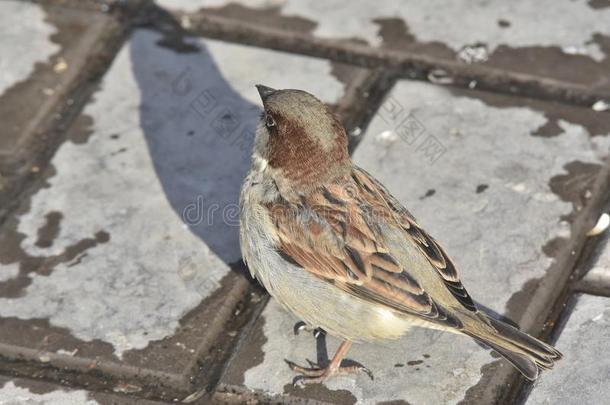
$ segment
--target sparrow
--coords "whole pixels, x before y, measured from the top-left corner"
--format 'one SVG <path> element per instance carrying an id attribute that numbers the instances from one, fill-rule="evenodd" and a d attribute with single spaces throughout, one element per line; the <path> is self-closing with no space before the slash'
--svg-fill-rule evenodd
<path id="1" fill-rule="evenodd" d="M 240 242 L 243 258 L 251 273 L 282 306 L 312 327 L 319 328 L 343 340 L 330 362 L 323 367 L 313 363 L 307 368 L 288 362 L 302 384 L 321 382 L 333 375 L 367 370 L 362 366 L 343 367 L 341 363 L 353 342 L 373 342 L 399 338 L 415 327 L 430 328 L 466 335 L 494 350 L 513 365 L 529 380 L 535 380 L 542 369 L 550 369 L 562 355 L 553 347 L 487 314 L 475 304 L 463 285 L 453 262 L 439 243 L 422 228 L 411 214 L 375 178 L 352 162 L 348 153 L 348 137 L 342 124 L 323 102 L 305 91 L 292 89 L 277 90 L 261 85 L 256 85 L 264 108 L 257 126 L 253 148 L 251 168 L 244 181 L 240 197 Z"/>

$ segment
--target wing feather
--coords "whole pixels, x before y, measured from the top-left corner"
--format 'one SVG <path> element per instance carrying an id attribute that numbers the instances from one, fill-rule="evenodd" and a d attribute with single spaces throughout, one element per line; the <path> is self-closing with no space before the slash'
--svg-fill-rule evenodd
<path id="1" fill-rule="evenodd" d="M 464 307 L 475 313 L 477 310 L 475 304 L 461 282 L 455 266 L 453 262 L 439 244 L 418 225 L 414 217 L 378 182 L 369 174 L 365 171 L 359 168 L 355 168 L 352 176 L 357 183 L 362 184 L 367 184 L 366 189 L 374 196 L 387 202 L 395 218 L 399 221 L 403 228 L 416 243 L 420 250 L 423 252 L 445 282 L 447 287 Z"/>
<path id="2" fill-rule="evenodd" d="M 439 245 L 418 226 L 413 217 L 376 181 L 364 171 L 356 168 L 347 186 L 331 185 L 316 191 L 298 204 L 281 200 L 268 205 L 269 214 L 276 228 L 280 243 L 277 250 L 308 272 L 333 284 L 344 291 L 396 311 L 417 315 L 432 321 L 459 328 L 460 322 L 446 313 L 407 272 L 391 254 L 384 245 L 382 236 L 371 219 L 371 209 L 380 210 L 390 219 L 397 221 L 426 257 L 444 281 L 449 291 L 468 309 L 476 311 L 471 299 L 461 284 L 452 263 Z"/>

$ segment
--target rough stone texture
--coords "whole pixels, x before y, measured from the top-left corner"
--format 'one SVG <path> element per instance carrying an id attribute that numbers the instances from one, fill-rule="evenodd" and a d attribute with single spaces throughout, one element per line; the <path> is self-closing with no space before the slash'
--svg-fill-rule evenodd
<path id="1" fill-rule="evenodd" d="M 462 279 L 477 300 L 497 312 L 505 313 L 507 300 L 529 280 L 542 276 L 553 260 L 542 250 L 546 243 L 556 238 L 570 237 L 569 217 L 575 204 L 580 211 L 579 194 L 584 195 L 609 151 L 610 136 L 592 136 L 586 124 L 580 125 L 558 118 L 559 134 L 552 136 L 540 136 L 537 130 L 550 122 L 546 113 L 527 107 L 516 107 L 520 102 L 502 103 L 511 97 L 489 95 L 481 92 L 454 91 L 423 83 L 403 81 L 398 83 L 376 116 L 354 156 L 355 162 L 381 180 L 397 198 L 407 206 L 423 226 L 448 249 L 462 272 Z M 586 167 L 593 165 L 589 171 L 571 169 L 576 163 Z M 569 178 L 583 189 L 572 190 Z"/>
<path id="2" fill-rule="evenodd" d="M 349 39 L 354 38 L 362 39 L 375 46 L 382 45 L 383 39 L 379 34 L 379 19 L 398 18 L 408 24 L 410 31 L 420 42 L 442 42 L 457 52 L 465 46 L 485 42 L 490 52 L 503 44 L 516 47 L 533 46 L 557 46 L 566 48 L 568 52 L 588 55 L 597 60 L 603 59 L 604 55 L 597 45 L 591 43 L 594 34 L 610 34 L 610 29 L 605 22 L 610 16 L 610 10 L 604 9 L 598 11 L 587 5 L 585 1 L 573 2 L 558 2 L 550 0 L 533 3 L 525 1 L 515 2 L 485 2 L 474 7 L 466 0 L 449 2 L 438 0 L 425 2 L 405 1 L 400 3 L 390 0 L 356 3 L 344 0 L 321 2 L 316 1 L 258 0 L 233 1 L 223 0 L 156 0 L 161 6 L 193 12 L 203 8 L 216 8 L 225 6 L 231 3 L 259 9 L 278 7 L 282 16 L 300 17 L 317 22 L 313 34 L 320 37 Z M 531 18 L 542 9 L 549 11 L 546 19 Z M 340 19 L 344 24 L 336 24 Z M 454 18 L 459 14 L 462 18 Z"/>
<path id="3" fill-rule="evenodd" d="M 33 196 L 30 211 L 20 217 L 17 231 L 26 236 L 20 246 L 28 256 L 56 256 L 84 238 L 100 233 L 105 241 L 87 254 L 77 266 L 59 265 L 48 278 L 36 275 L 22 298 L 1 300 L 1 315 L 23 318 L 50 318 L 52 325 L 69 327 L 77 337 L 87 340 L 97 338 L 113 343 L 117 355 L 128 349 L 145 347 L 148 342 L 171 334 L 181 316 L 213 291 L 217 283 L 240 257 L 235 212 L 227 210 L 235 207 L 241 180 L 248 166 L 251 132 L 244 134 L 244 151 L 203 125 L 198 114 L 187 106 L 176 105 L 183 95 L 162 94 L 173 85 L 193 85 L 193 96 L 199 90 L 217 98 L 221 113 L 239 115 L 240 126 L 252 127 L 258 112 L 253 85 L 257 76 L 251 71 L 248 80 L 241 70 L 252 65 L 254 60 L 272 62 L 269 51 L 259 51 L 239 47 L 210 42 L 197 53 L 177 55 L 154 44 L 160 38 L 151 32 L 139 31 L 117 58 L 94 101 L 83 112 L 94 120 L 87 130 L 93 133 L 88 139 L 73 140 L 63 145 L 51 162 L 57 174 L 48 179 L 49 186 Z M 342 94 L 342 84 L 330 75 L 328 62 L 312 60 L 293 81 L 313 82 L 308 73 L 320 77 L 318 91 L 325 100 L 336 103 Z M 177 270 L 186 259 L 210 274 L 211 283 L 206 290 L 194 291 L 185 285 Z M 39 229 L 47 225 L 52 212 L 59 218 L 53 239 L 41 241 Z M 288 57 L 276 68 L 295 72 L 301 58 Z M 189 204 L 198 204 L 198 197 L 208 200 L 200 208 L 202 217 L 190 217 Z M 134 307 L 142 312 L 139 318 L 132 317 Z M 50 288 L 59 290 L 50 297 L 45 294 Z M 276 75 L 288 81 L 285 70 Z M 181 219 L 192 222 L 192 227 L 185 226 Z M 240 91 L 248 95 L 246 101 L 239 95 Z M 181 112 L 186 116 L 174 121 Z M 208 211 L 217 207 L 220 212 Z"/>
<path id="4" fill-rule="evenodd" d="M 199 351 L 231 313 L 240 289 L 233 286 L 240 257 L 238 243 L 238 192 L 249 163 L 253 130 L 260 108 L 254 83 L 280 87 L 293 86 L 310 90 L 327 103 L 340 104 L 348 89 L 333 73 L 333 65 L 326 61 L 215 41 L 186 40 L 180 53 L 162 46 L 165 39 L 153 31 L 137 30 L 117 56 L 93 98 L 68 132 L 68 139 L 53 156 L 49 169 L 41 175 L 40 183 L 0 232 L 0 350 L 5 343 L 14 357 L 21 349 L 48 351 L 42 357 L 67 363 L 95 358 L 155 370 L 164 375 L 181 374 L 193 364 Z"/>
<path id="5" fill-rule="evenodd" d="M 368 366 L 376 377 L 340 377 L 307 389 L 293 388 L 284 357 L 305 365 L 305 358 L 324 362 L 340 343 L 329 335 L 315 341 L 309 332 L 293 335 L 295 320 L 272 300 L 265 307 L 244 276 L 237 243 L 237 193 L 248 164 L 254 123 L 261 107 L 253 84 L 307 89 L 334 107 L 350 126 L 356 161 L 383 181 L 455 258 L 469 291 L 481 304 L 530 326 L 538 308 L 527 307 L 531 297 L 540 298 L 558 274 L 568 276 L 570 247 L 582 239 L 582 222 L 600 202 L 601 159 L 609 154 L 609 114 L 552 102 L 496 95 L 492 92 L 520 93 L 583 104 L 610 97 L 610 7 L 606 0 L 483 2 L 474 7 L 468 2 L 374 2 L 263 0 L 157 0 L 168 14 L 142 1 L 45 0 L 33 2 L 0 0 L 0 273 L 0 374 L 57 380 L 79 389 L 0 375 L 0 404 L 153 404 L 140 398 L 161 398 L 172 403 L 194 393 L 205 394 L 197 403 L 210 402 L 205 392 L 224 369 L 216 399 L 242 403 L 262 398 L 293 403 L 305 398 L 324 403 L 485 403 L 519 385 L 496 377 L 509 367 L 466 338 L 424 330 L 380 346 L 356 345 L 347 357 Z M 557 345 L 567 355 L 554 372 L 545 373 L 528 401 L 532 403 L 604 403 L 610 368 L 598 355 L 606 352 L 608 299 L 581 295 Z M 610 237 L 606 231 L 590 257 L 590 270 L 571 290 L 610 296 Z M 488 93 L 402 81 L 394 88 L 363 136 L 360 129 L 395 75 L 492 90 Z M 173 22 L 194 33 L 380 68 L 374 72 L 324 60 L 188 37 Z M 143 23 L 166 34 L 136 29 L 125 45 L 127 28 Z"/>
<path id="6" fill-rule="evenodd" d="M 45 135 L 38 132 L 40 124 L 63 104 L 75 102 L 63 98 L 82 73 L 83 67 L 91 57 L 105 45 L 101 40 L 107 33 L 116 29 L 116 24 L 112 18 L 102 14 L 90 13 L 85 11 L 24 2 L 2 1 L 0 5 L 0 52 L 2 56 L 0 63 L 0 119 L 3 123 L 0 133 L 0 169 L 15 171 L 22 160 L 27 158 L 34 148 L 29 147 L 29 143 L 44 140 Z M 15 44 L 28 44 L 22 46 Z"/>
<path id="7" fill-rule="evenodd" d="M 33 71 L 35 62 L 44 62 L 51 55 L 59 50 L 59 46 L 51 41 L 49 37 L 56 31 L 52 25 L 45 21 L 45 14 L 39 5 L 15 1 L 5 1 L 0 4 L 0 23 L 2 27 L 2 34 L 0 38 L 0 51 L 4 57 L 0 61 L 0 95 L 8 88 L 14 84 L 28 77 Z M 28 47 L 18 47 L 14 44 L 28 38 Z M 20 24 L 14 24 L 15 18 L 19 18 L 23 22 Z"/>
<path id="8" fill-rule="evenodd" d="M 83 390 L 69 391 L 65 391 L 60 389 L 42 394 L 33 393 L 29 389 L 20 387 L 10 380 L 0 390 L 0 404 L 17 405 L 27 403 L 31 403 L 43 405 L 61 405 L 66 404 L 99 405 L 97 401 L 88 399 L 87 393 Z"/>
<path id="9" fill-rule="evenodd" d="M 207 18 L 219 17 L 219 22 L 227 18 L 234 21 L 245 21 L 251 27 L 256 27 L 280 41 L 286 33 L 326 39 L 366 43 L 371 47 L 385 49 L 414 60 L 461 61 L 467 64 L 474 63 L 493 68 L 486 73 L 496 74 L 495 67 L 507 72 L 530 74 L 538 78 L 551 78 L 579 88 L 583 88 L 606 95 L 610 94 L 609 68 L 610 30 L 606 22 L 610 16 L 610 7 L 598 7 L 590 1 L 560 1 L 546 0 L 542 2 L 481 2 L 474 7 L 466 0 L 450 2 L 439 0 L 426 2 L 408 1 L 398 3 L 392 0 L 351 2 L 340 0 L 326 2 L 278 0 L 244 0 L 240 1 L 212 0 L 185 1 L 180 0 L 157 0 L 158 4 L 173 10 L 194 13 L 201 9 Z M 545 19 L 536 18 L 545 9 Z M 549 81 L 545 85 L 556 85 L 560 82 Z M 270 25 L 275 31 L 266 30 Z"/>
<path id="10" fill-rule="evenodd" d="M 19 379 L 10 379 L 0 376 L 0 404 L 5 405 L 128 405 L 132 404 L 139 405 L 161 405 L 165 403 L 138 399 L 133 397 L 127 397 L 122 395 L 105 393 L 89 392 L 85 390 L 58 386 L 38 381 Z"/>
<path id="11" fill-rule="evenodd" d="M 549 404 L 555 404 L 559 403 L 568 405 L 589 404 L 605 404 L 610 396 L 610 360 L 605 354 L 610 351 L 610 298 L 585 295 L 579 295 L 576 301 L 575 308 L 568 318 L 556 345 L 561 348 L 566 361 L 559 363 L 552 373 L 544 374 L 531 393 L 526 403 L 530 405 Z"/>
<path id="12" fill-rule="evenodd" d="M 549 242 L 571 237 L 569 221 L 574 205 L 579 211 L 578 199 L 595 178 L 601 159 L 609 154 L 610 136 L 592 137 L 586 127 L 559 119 L 560 134 L 545 137 L 535 134 L 548 120 L 542 112 L 529 107 L 514 107 L 528 102 L 476 92 L 457 91 L 419 82 L 400 81 L 393 89 L 375 117 L 354 154 L 355 162 L 381 180 L 397 198 L 406 205 L 424 227 L 444 245 L 461 270 L 462 280 L 476 301 L 498 313 L 520 315 L 528 299 L 510 300 L 532 283 L 554 262 Z M 264 391 L 275 395 L 286 394 L 350 403 L 369 403 L 401 399 L 416 404 L 456 403 L 463 399 L 466 390 L 481 379 L 481 367 L 493 361 L 490 355 L 468 339 L 436 332 L 418 330 L 400 340 L 381 347 L 362 345 L 355 348 L 348 357 L 369 367 L 377 377 L 373 383 L 364 376 L 336 378 L 322 388 L 292 389 L 283 357 L 297 362 L 317 358 L 313 342 L 306 337 L 292 337 L 293 318 L 271 302 L 254 328 L 253 337 L 245 340 L 224 379 L 224 388 Z M 330 356 L 338 342 L 330 338 Z M 588 171 L 574 171 L 573 166 L 593 168 Z M 548 104 L 547 111 L 559 112 Z M 573 188 L 577 178 L 578 189 Z"/>

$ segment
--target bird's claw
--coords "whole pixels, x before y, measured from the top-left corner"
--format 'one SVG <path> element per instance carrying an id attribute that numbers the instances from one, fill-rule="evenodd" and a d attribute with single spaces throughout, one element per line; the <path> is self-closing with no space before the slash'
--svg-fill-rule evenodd
<path id="1" fill-rule="evenodd" d="M 301 386 L 323 382 L 330 377 L 334 375 L 348 375 L 363 372 L 372 380 L 374 380 L 373 373 L 367 368 L 361 365 L 346 366 L 334 368 L 328 366 L 322 367 L 306 358 L 306 360 L 310 367 L 302 367 L 291 361 L 285 360 L 291 369 L 299 374 L 294 378 L 293 383 L 294 386 Z"/>

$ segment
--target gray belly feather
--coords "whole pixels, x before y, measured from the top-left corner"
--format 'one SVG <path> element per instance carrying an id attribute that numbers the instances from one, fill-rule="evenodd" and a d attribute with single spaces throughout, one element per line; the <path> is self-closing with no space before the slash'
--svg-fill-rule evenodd
<path id="1" fill-rule="evenodd" d="M 398 338 L 412 326 L 419 323 L 416 319 L 370 303 L 342 291 L 328 282 L 318 278 L 285 260 L 276 250 L 268 231 L 271 225 L 266 217 L 264 206 L 252 202 L 242 206 L 241 219 L 241 241 L 242 253 L 251 272 L 275 299 L 285 308 L 310 325 L 322 328 L 331 334 L 354 341 L 368 341 Z M 251 198 L 253 193 L 248 193 Z"/>

